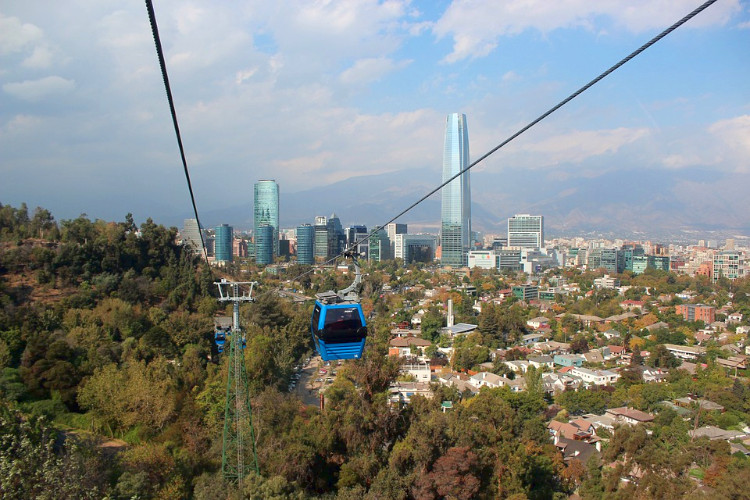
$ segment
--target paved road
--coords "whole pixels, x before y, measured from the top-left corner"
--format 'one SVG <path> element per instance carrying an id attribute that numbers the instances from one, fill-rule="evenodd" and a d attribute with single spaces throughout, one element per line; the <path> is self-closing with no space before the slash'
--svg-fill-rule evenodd
<path id="1" fill-rule="evenodd" d="M 322 384 L 314 381 L 321 376 L 318 375 L 319 366 L 324 364 L 319 356 L 315 356 L 302 368 L 300 378 L 295 388 L 296 393 L 300 399 L 305 405 L 319 406 L 319 389 Z"/>

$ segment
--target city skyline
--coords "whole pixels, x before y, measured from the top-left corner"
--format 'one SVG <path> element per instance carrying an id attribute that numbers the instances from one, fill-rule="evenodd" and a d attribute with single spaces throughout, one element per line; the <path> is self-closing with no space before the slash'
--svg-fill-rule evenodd
<path id="1" fill-rule="evenodd" d="M 352 196 L 369 198 L 369 176 L 388 176 L 381 192 L 411 201 L 439 183 L 439 177 L 423 175 L 440 162 L 441 117 L 458 108 L 472 118 L 472 149 L 480 155 L 695 7 L 701 2 L 532 2 L 532 8 L 477 2 L 351 2 L 202 5 L 166 0 L 155 7 L 201 220 L 246 198 L 242 187 L 271 172 L 289 196 L 311 190 L 326 191 L 326 196 L 309 197 L 317 204 L 347 196 L 339 182 L 356 187 Z M 730 227 L 750 227 L 740 201 L 750 182 L 748 164 L 750 116 L 745 49 L 750 43 L 750 14 L 747 1 L 726 0 L 712 6 L 548 120 L 474 169 L 474 200 L 490 211 L 513 205 L 513 211 L 550 213 L 549 227 L 571 228 L 584 217 L 589 227 L 622 211 L 618 197 L 638 206 L 637 219 L 649 222 L 663 210 L 663 221 L 684 212 L 680 224 L 690 229 L 709 227 L 715 219 Z M 1 203 L 47 207 L 61 220 L 83 214 L 112 221 L 131 211 L 137 220 L 183 221 L 190 208 L 144 5 L 81 1 L 74 5 L 9 3 L 0 7 L 0 96 Z M 590 194 L 610 192 L 600 210 L 587 204 Z M 345 212 L 348 207 L 313 206 L 315 213 Z M 501 182 L 524 174 L 530 183 Z M 508 199 L 523 195 L 524 205 Z"/>

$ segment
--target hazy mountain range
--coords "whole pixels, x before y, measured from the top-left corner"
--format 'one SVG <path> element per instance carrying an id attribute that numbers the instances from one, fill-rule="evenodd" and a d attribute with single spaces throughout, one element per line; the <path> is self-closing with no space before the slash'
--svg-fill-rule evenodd
<path id="1" fill-rule="evenodd" d="M 700 168 L 674 170 L 640 169 L 582 170 L 578 169 L 532 170 L 504 168 L 502 172 L 472 172 L 472 229 L 490 233 L 504 233 L 508 217 L 520 212 L 545 215 L 545 228 L 548 235 L 581 235 L 595 233 L 612 234 L 626 237 L 635 235 L 654 237 L 686 234 L 701 238 L 717 233 L 729 236 L 750 235 L 750 211 L 747 204 L 747 188 L 750 184 L 750 174 L 718 172 Z M 440 172 L 424 168 L 401 173 L 356 177 L 320 188 L 287 194 L 281 185 L 281 227 L 291 227 L 304 223 L 312 223 L 315 216 L 337 214 L 343 225 L 364 224 L 370 228 L 385 223 L 440 184 Z M 408 223 L 410 232 L 437 232 L 440 219 L 440 196 L 438 192 L 401 217 L 398 222 Z M 204 227 L 226 222 L 240 229 L 252 227 L 252 203 L 201 214 Z M 170 224 L 181 225 L 182 220 L 172 220 Z"/>

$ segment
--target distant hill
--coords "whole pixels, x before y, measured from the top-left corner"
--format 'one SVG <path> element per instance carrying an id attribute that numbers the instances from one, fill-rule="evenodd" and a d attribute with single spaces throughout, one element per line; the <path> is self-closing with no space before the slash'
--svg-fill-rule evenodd
<path id="1" fill-rule="evenodd" d="M 714 172 L 708 169 L 666 170 L 662 169 L 592 170 L 584 175 L 563 166 L 553 169 L 527 170 L 506 167 L 500 172 L 483 171 L 472 174 L 472 227 L 487 233 L 501 233 L 506 230 L 507 218 L 517 213 L 544 214 L 547 233 L 561 235 L 600 233 L 654 237 L 684 233 L 716 231 L 730 235 L 750 235 L 750 212 L 746 205 L 746 194 L 750 181 L 750 174 Z M 281 185 L 281 225 L 286 228 L 313 221 L 314 216 L 337 214 L 344 225 L 363 224 L 372 227 L 386 222 L 440 184 L 440 172 L 424 168 L 405 172 L 351 178 L 327 186 L 294 193 L 285 193 Z M 410 224 L 410 231 L 438 232 L 440 216 L 440 194 L 436 193 L 397 221 Z M 201 214 L 206 227 L 226 221 L 238 228 L 252 228 L 252 205 L 248 204 Z M 248 215 L 242 220 L 238 220 L 237 213 Z"/>

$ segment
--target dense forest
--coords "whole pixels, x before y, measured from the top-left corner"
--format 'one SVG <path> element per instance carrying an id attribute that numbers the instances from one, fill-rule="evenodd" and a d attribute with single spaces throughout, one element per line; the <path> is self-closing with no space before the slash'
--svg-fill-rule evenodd
<path id="1" fill-rule="evenodd" d="M 260 474 L 247 476 L 240 490 L 221 476 L 222 435 L 227 366 L 213 344 L 213 316 L 230 313 L 217 299 L 213 282 L 221 276 L 175 242 L 178 230 L 157 225 L 150 219 L 137 226 L 128 213 L 124 222 L 91 221 L 87 216 L 57 222 L 47 210 L 0 206 L 0 498 L 192 498 L 201 499 L 268 498 L 415 499 L 453 498 L 562 499 L 577 491 L 583 498 L 747 498 L 750 466 L 746 457 L 730 455 L 727 444 L 687 438 L 687 424 L 673 413 L 661 412 L 649 435 L 641 428 L 616 433 L 598 461 L 565 463 L 549 437 L 546 422 L 560 410 L 572 414 L 595 410 L 612 398 L 648 410 L 668 392 L 709 391 L 732 411 L 725 416 L 740 421 L 750 410 L 750 388 L 718 371 L 706 370 L 695 380 L 678 373 L 666 386 L 650 389 L 631 380 L 614 391 L 566 393 L 553 406 L 532 372 L 525 392 L 513 393 L 508 388 L 484 390 L 473 397 L 439 386 L 433 399 L 416 397 L 404 408 L 389 405 L 388 387 L 399 375 L 399 360 L 386 356 L 391 326 L 403 309 L 403 298 L 383 297 L 381 288 L 397 270 L 381 263 L 370 269 L 362 303 L 372 318 L 365 359 L 346 363 L 327 392 L 324 412 L 286 391 L 295 366 L 313 352 L 308 327 L 311 304 L 295 304 L 276 295 L 279 279 L 247 264 L 223 271 L 260 282 L 256 302 L 240 307 L 248 342 L 244 354 L 249 377 Z M 521 312 L 510 303 L 504 310 L 490 308 L 477 320 L 484 343 L 467 337 L 459 362 L 469 368 L 487 353 L 474 347 L 506 343 L 524 333 Z M 311 290 L 335 288 L 343 278 L 329 272 L 307 277 Z M 712 491 L 693 489 L 689 470 L 694 463 L 703 464 Z M 623 469 L 641 468 L 644 479 L 637 486 L 620 482 Z M 433 337 L 440 322 L 434 310 L 426 316 L 424 335 Z M 473 313 L 457 296 L 458 315 Z M 428 281 L 428 274 L 414 269 L 412 279 Z M 450 412 L 440 408 L 443 400 L 454 403 Z"/>

